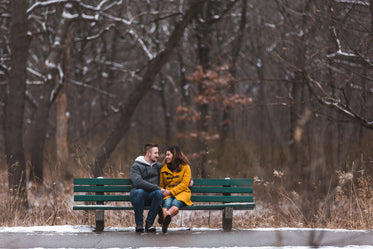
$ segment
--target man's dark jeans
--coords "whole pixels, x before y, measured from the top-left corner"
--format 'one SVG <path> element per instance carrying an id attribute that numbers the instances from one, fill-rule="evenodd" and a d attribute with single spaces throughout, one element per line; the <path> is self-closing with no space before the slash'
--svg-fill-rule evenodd
<path id="1" fill-rule="evenodd" d="M 143 216 L 144 206 L 150 206 L 150 209 L 148 215 L 146 219 L 146 224 L 151 225 L 149 226 L 153 225 L 155 219 L 157 214 L 157 210 L 158 208 L 161 204 L 163 199 L 163 195 L 161 191 L 162 190 L 157 190 L 150 192 L 148 192 L 142 189 L 136 189 L 131 192 L 130 196 L 131 202 L 134 208 L 136 225 L 143 225 Z"/>

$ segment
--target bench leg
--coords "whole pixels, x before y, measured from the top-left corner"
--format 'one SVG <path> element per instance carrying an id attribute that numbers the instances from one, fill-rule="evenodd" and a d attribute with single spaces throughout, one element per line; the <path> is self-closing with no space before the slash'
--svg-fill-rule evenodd
<path id="1" fill-rule="evenodd" d="M 95 231 L 98 232 L 102 232 L 104 229 L 104 210 L 95 210 L 96 229 Z"/>
<path id="2" fill-rule="evenodd" d="M 233 208 L 229 207 L 225 207 L 223 211 L 223 222 L 222 220 L 223 226 L 223 230 L 226 232 L 230 232 L 232 229 L 233 211 Z"/>

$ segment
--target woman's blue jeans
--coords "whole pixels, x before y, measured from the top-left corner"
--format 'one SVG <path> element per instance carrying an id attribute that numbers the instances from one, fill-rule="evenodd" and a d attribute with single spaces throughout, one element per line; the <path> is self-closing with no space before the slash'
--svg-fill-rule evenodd
<path id="1" fill-rule="evenodd" d="M 156 217 L 158 208 L 162 203 L 163 195 L 161 191 L 162 190 L 157 190 L 150 192 L 146 191 L 142 189 L 136 189 L 132 191 L 131 190 L 130 199 L 134 209 L 135 215 L 135 221 L 136 225 L 143 225 L 143 216 L 144 206 L 150 206 L 150 207 L 146 220 L 146 224 L 152 226 Z"/>
<path id="2" fill-rule="evenodd" d="M 180 209 L 182 207 L 186 205 L 183 201 L 179 201 L 174 197 L 170 197 L 164 200 L 163 201 L 163 205 L 162 203 L 163 208 L 167 209 L 167 210 L 171 208 L 173 206 L 174 206 Z"/>

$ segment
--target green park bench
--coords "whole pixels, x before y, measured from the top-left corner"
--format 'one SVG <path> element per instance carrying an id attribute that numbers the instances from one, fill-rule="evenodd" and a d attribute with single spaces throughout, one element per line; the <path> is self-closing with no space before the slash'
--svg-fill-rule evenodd
<path id="1" fill-rule="evenodd" d="M 251 210 L 255 208 L 253 193 L 253 184 L 252 179 L 233 179 L 227 178 L 225 179 L 194 179 L 194 185 L 190 188 L 192 192 L 192 200 L 195 205 L 182 207 L 181 210 L 222 210 L 222 224 L 224 231 L 232 231 L 233 210 Z M 84 203 L 81 205 L 74 205 L 72 210 L 90 210 L 95 211 L 96 231 L 103 231 L 104 227 L 104 210 L 133 210 L 130 200 L 131 179 L 119 178 L 74 178 L 74 201 Z M 122 202 L 126 202 L 130 205 L 117 205 Z M 149 207 L 145 207 L 147 210 Z"/>

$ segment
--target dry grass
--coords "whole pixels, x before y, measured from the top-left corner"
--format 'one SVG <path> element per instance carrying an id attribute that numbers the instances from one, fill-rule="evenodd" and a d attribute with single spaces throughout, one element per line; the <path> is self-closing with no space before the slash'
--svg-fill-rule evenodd
<path id="1" fill-rule="evenodd" d="M 255 190 L 256 208 L 252 211 L 234 211 L 233 227 L 239 229 L 265 227 L 315 227 L 357 229 L 370 229 L 373 224 L 373 214 L 372 181 L 371 177 L 366 175 L 364 171 L 358 171 L 353 173 L 338 171 L 335 176 L 338 180 L 334 186 L 329 189 L 328 194 L 323 195 L 317 191 L 317 187 L 313 186 L 311 190 L 296 191 L 286 186 L 286 174 L 275 170 L 269 182 L 255 177 Z M 5 204 L 0 207 L 0 221 L 3 226 L 28 226 L 51 225 L 94 225 L 94 218 L 92 212 L 72 211 L 73 199 L 72 180 L 57 181 L 58 173 L 43 186 L 37 187 L 30 184 L 27 189 L 29 206 L 27 210 L 19 208 L 12 204 L 7 192 L 7 174 L 3 171 L 0 176 L 0 196 Z M 200 227 L 221 228 L 221 211 L 182 211 L 172 223 L 171 227 Z M 125 227 L 134 226 L 134 216 L 133 211 L 106 211 L 106 227 Z"/>
<path id="2" fill-rule="evenodd" d="M 372 210 L 373 198 L 372 179 L 363 170 L 354 172 L 337 171 L 334 177 L 337 179 L 335 187 L 330 187 L 327 194 L 320 193 L 318 186 L 311 184 L 306 188 L 301 188 L 298 192 L 293 189 L 288 189 L 284 184 L 286 176 L 281 172 L 274 170 L 272 182 L 266 181 L 256 178 L 255 183 L 256 189 L 261 188 L 264 193 L 260 202 L 257 202 L 256 211 L 251 214 L 252 219 L 247 226 L 262 227 L 319 227 L 330 228 L 353 229 L 370 229 L 373 224 L 373 215 Z"/>

